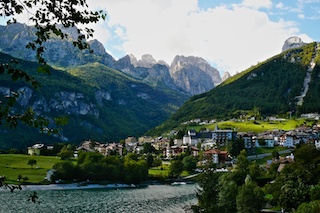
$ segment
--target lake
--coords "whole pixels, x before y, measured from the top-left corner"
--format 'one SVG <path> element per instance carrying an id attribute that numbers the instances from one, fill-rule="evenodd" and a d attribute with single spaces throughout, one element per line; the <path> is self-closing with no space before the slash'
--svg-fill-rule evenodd
<path id="1" fill-rule="evenodd" d="M 27 201 L 32 191 L 16 191 L 13 193 L 6 191 L 0 191 L 0 212 L 52 212 L 120 212 L 134 212 L 171 213 L 185 212 L 184 208 L 185 206 L 197 203 L 196 193 L 197 185 L 195 184 L 187 184 L 185 185 L 172 186 L 170 185 L 151 185 L 142 188 L 124 189 L 93 189 L 61 190 L 49 190 L 37 191 L 38 195 L 38 202 L 34 203 Z"/>

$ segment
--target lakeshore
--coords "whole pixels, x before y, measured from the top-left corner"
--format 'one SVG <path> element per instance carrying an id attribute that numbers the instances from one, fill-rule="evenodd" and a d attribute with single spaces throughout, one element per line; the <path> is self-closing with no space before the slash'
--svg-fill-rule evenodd
<path id="1" fill-rule="evenodd" d="M 67 190 L 86 189 L 109 189 L 128 188 L 135 188 L 137 187 L 133 184 L 129 185 L 130 184 L 105 184 L 107 185 L 99 184 L 91 184 L 75 183 L 71 183 L 69 184 L 58 184 L 38 185 L 22 185 L 22 190 L 31 191 L 51 190 Z"/>

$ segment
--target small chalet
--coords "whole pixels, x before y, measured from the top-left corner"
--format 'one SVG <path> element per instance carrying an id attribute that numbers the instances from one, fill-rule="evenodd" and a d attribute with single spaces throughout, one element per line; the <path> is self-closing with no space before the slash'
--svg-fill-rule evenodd
<path id="1" fill-rule="evenodd" d="M 167 147 L 163 149 L 164 156 L 165 154 L 168 160 L 169 158 L 170 160 L 171 156 L 176 156 L 187 151 L 189 149 L 191 151 L 191 155 L 194 157 L 198 156 L 199 152 L 199 149 L 193 146 L 167 146 Z"/>
<path id="2" fill-rule="evenodd" d="M 277 172 L 281 172 L 285 166 L 286 165 L 291 163 L 294 162 L 294 156 L 293 154 L 289 155 L 291 156 L 281 157 L 278 159 L 273 158 L 272 160 L 267 162 L 266 168 L 269 169 L 271 164 L 274 164 L 279 163 L 279 165 L 277 169 Z"/>
<path id="3" fill-rule="evenodd" d="M 193 157 L 199 156 L 198 155 L 199 153 L 199 149 L 196 147 L 192 146 L 191 149 L 191 153 Z"/>
<path id="4" fill-rule="evenodd" d="M 37 143 L 39 144 L 35 144 L 31 147 L 28 147 L 28 154 L 31 155 L 40 155 L 41 151 L 41 150 L 46 149 L 46 146 L 43 144 Z"/>
<path id="5" fill-rule="evenodd" d="M 208 150 L 203 153 L 205 157 L 208 161 L 211 161 L 216 164 L 221 163 L 225 163 L 228 159 L 228 155 L 227 151 L 221 151 L 217 149 L 212 149 Z"/>
<path id="6" fill-rule="evenodd" d="M 115 143 L 108 143 L 104 144 L 99 144 L 101 145 L 97 148 L 98 152 L 105 156 L 109 155 L 114 154 L 122 155 L 123 147 L 122 145 Z"/>

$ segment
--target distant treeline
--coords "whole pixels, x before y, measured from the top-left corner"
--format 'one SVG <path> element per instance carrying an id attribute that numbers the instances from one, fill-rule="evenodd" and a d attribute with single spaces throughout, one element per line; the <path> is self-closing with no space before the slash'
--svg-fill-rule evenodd
<path id="1" fill-rule="evenodd" d="M 137 184 L 148 179 L 148 165 L 146 160 L 139 158 L 139 156 L 135 154 L 128 154 L 124 157 L 117 155 L 104 156 L 99 153 L 95 152 L 80 152 L 76 164 L 69 160 L 57 163 L 52 167 L 56 171 L 51 181 L 60 180 L 58 179 L 69 181 L 67 180 L 88 181 L 109 181 L 125 183 L 130 183 Z"/>

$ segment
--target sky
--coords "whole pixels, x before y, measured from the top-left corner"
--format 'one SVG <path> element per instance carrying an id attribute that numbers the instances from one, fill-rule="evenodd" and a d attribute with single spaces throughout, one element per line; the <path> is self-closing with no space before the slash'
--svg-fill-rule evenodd
<path id="1" fill-rule="evenodd" d="M 139 60 L 143 54 L 150 54 L 157 60 L 164 60 L 170 65 L 176 55 L 193 56 L 201 57 L 206 60 L 222 74 L 226 71 L 233 75 L 244 70 L 281 52 L 285 40 L 292 36 L 298 36 L 305 42 L 320 41 L 320 0 L 106 0 L 102 1 L 96 0 L 87 0 L 91 10 L 105 10 L 107 14 L 106 20 L 90 26 L 95 30 L 94 37 L 103 44 L 107 52 L 117 59 L 129 54 L 134 54 Z"/>

